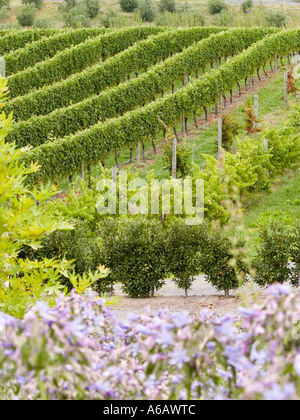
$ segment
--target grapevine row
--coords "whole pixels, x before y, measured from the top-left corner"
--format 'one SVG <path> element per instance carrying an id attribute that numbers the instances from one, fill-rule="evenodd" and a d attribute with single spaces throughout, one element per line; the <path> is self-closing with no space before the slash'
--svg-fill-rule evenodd
<path id="1" fill-rule="evenodd" d="M 214 35 L 199 42 L 154 67 L 139 77 L 100 94 L 91 97 L 84 101 L 66 108 L 59 109 L 46 116 L 35 116 L 26 121 L 22 121 L 14 125 L 13 129 L 7 139 L 16 143 L 19 148 L 30 144 L 35 147 L 47 142 L 50 137 L 63 137 L 67 135 L 87 128 L 97 123 L 124 113 L 137 106 L 147 102 L 153 97 L 167 88 L 178 79 L 198 69 L 204 68 L 211 62 L 223 56 L 231 56 L 241 51 L 274 31 L 267 29 L 249 28 L 245 29 L 235 29 Z"/>
<path id="2" fill-rule="evenodd" d="M 59 31 L 52 29 L 27 29 L 29 30 L 15 31 L 8 31 L 0 35 L 0 55 L 3 55 L 13 51 L 24 47 L 28 44 L 38 40 L 44 37 L 50 37 L 56 35 Z"/>
<path id="3" fill-rule="evenodd" d="M 90 39 L 78 45 L 58 53 L 54 57 L 16 74 L 8 77 L 8 84 L 10 88 L 10 98 L 13 98 L 24 95 L 32 90 L 51 84 L 83 70 L 87 67 L 118 53 L 125 50 L 136 42 L 144 39 L 163 30 L 162 28 L 152 27 L 135 27 L 114 31 L 100 36 L 95 39 Z"/>
<path id="4" fill-rule="evenodd" d="M 294 30 L 286 30 L 260 41 L 229 61 L 218 69 L 204 76 L 175 93 L 142 108 L 129 112 L 121 117 L 98 124 L 91 128 L 60 140 L 45 144 L 24 154 L 23 162 L 28 165 L 32 162 L 38 162 L 41 166 L 41 171 L 32 175 L 31 182 L 38 182 L 52 179 L 52 180 L 75 173 L 82 164 L 90 165 L 96 163 L 105 158 L 111 153 L 126 147 L 131 147 L 138 142 L 163 130 L 162 124 L 173 125 L 183 113 L 189 113 L 215 102 L 219 94 L 232 88 L 238 81 L 251 75 L 256 70 L 274 58 L 275 54 L 282 55 L 296 51 L 300 48 L 300 30 Z"/>
<path id="5" fill-rule="evenodd" d="M 104 34 L 107 29 L 94 28 L 89 29 L 83 29 L 73 30 L 58 34 L 52 37 L 44 38 L 29 44 L 22 48 L 5 55 L 4 55 L 6 66 L 6 76 L 8 76 L 33 66 L 37 63 L 53 57 L 56 53 L 86 41 L 88 39 Z"/>
<path id="6" fill-rule="evenodd" d="M 22 97 L 11 100 L 6 106 L 8 112 L 14 112 L 14 116 L 16 120 L 25 120 L 29 118 L 33 115 L 45 115 L 57 109 L 70 105 L 70 103 L 77 103 L 92 95 L 100 92 L 110 86 L 113 86 L 122 82 L 127 75 L 135 71 L 141 70 L 153 65 L 158 60 L 165 59 L 172 54 L 177 53 L 196 42 L 211 35 L 211 34 L 221 32 L 225 28 L 191 28 L 187 29 L 171 30 L 142 41 L 104 62 L 91 67 L 80 73 L 74 75 L 63 81 L 50 86 Z"/>

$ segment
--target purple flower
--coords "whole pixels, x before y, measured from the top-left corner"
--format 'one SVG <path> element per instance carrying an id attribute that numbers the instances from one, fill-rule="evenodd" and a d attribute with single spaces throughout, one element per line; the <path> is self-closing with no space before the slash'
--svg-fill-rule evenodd
<path id="1" fill-rule="evenodd" d="M 273 401 L 283 401 L 288 400 L 292 398 L 295 392 L 295 387 L 291 384 L 286 384 L 283 388 L 278 384 L 274 384 L 271 389 L 266 390 L 264 393 L 264 397 L 266 400 Z"/>
<path id="2" fill-rule="evenodd" d="M 174 313 L 171 317 L 174 323 L 177 328 L 185 327 L 187 325 L 191 324 L 192 321 L 190 315 L 187 311 L 183 311 L 180 313 Z"/>
<path id="3" fill-rule="evenodd" d="M 137 332 L 138 332 L 144 335 L 153 335 L 154 332 L 149 328 L 141 324 L 137 324 L 135 328 Z"/>
<path id="4" fill-rule="evenodd" d="M 170 365 L 174 365 L 180 369 L 182 368 L 183 364 L 188 362 L 190 361 L 190 357 L 187 355 L 187 351 L 185 349 L 181 350 L 180 349 L 176 349 L 169 354 L 170 358 L 170 362 L 169 360 Z"/>
<path id="5" fill-rule="evenodd" d="M 162 345 L 163 348 L 166 348 L 173 345 L 174 343 L 174 339 L 173 334 L 168 331 L 163 331 L 157 335 L 156 342 L 157 343 L 161 345 Z"/>
<path id="6" fill-rule="evenodd" d="M 269 286 L 267 289 L 268 294 L 269 294 L 277 298 L 278 298 L 282 295 L 287 296 L 292 292 L 292 287 L 288 284 L 274 284 L 276 285 Z"/>

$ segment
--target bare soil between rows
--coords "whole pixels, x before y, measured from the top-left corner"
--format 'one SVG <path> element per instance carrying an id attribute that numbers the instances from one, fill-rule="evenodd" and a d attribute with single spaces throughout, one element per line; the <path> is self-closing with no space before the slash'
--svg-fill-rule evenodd
<path id="1" fill-rule="evenodd" d="M 118 318 L 125 321 L 129 313 L 133 313 L 137 315 L 141 315 L 147 312 L 148 308 L 153 312 L 157 312 L 160 309 L 168 309 L 171 313 L 185 311 L 189 312 L 192 317 L 199 317 L 202 310 L 208 310 L 217 316 L 221 316 L 230 313 L 238 316 L 238 310 L 241 305 L 241 301 L 239 297 L 235 296 L 235 291 L 230 298 L 225 298 L 223 292 L 219 292 L 204 280 L 204 276 L 198 276 L 195 280 L 187 298 L 185 296 L 184 291 L 177 288 L 172 280 L 166 280 L 166 283 L 161 290 L 158 291 L 154 297 L 148 298 L 131 298 L 122 294 L 121 288 L 117 286 L 116 295 L 120 297 L 120 302 L 113 308 L 116 312 Z"/>

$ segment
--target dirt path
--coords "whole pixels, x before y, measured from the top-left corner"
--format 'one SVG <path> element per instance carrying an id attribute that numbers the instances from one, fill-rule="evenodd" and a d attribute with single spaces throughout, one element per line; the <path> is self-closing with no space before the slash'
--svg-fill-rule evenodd
<path id="1" fill-rule="evenodd" d="M 119 304 L 114 308 L 119 319 L 125 321 L 129 313 L 133 313 L 139 315 L 145 313 L 148 306 L 154 312 L 163 308 L 168 308 L 170 312 L 187 311 L 193 316 L 198 316 L 203 309 L 207 309 L 220 316 L 230 313 L 238 315 L 238 310 L 241 305 L 240 299 L 233 292 L 231 298 L 225 300 L 223 292 L 219 292 L 204 280 L 204 276 L 197 276 L 189 293 L 189 296 L 185 298 L 184 291 L 177 288 L 175 284 L 171 280 L 167 280 L 165 286 L 160 290 L 156 294 L 154 298 L 136 299 L 122 295 L 120 286 L 116 288 L 116 293 L 121 299 Z"/>

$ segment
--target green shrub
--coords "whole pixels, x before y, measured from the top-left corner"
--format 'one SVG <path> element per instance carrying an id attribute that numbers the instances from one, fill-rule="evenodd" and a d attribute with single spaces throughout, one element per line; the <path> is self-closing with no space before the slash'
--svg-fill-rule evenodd
<path id="1" fill-rule="evenodd" d="M 10 0 L 0 0 L 0 10 L 2 7 L 6 7 L 9 8 L 10 6 Z"/>
<path id="2" fill-rule="evenodd" d="M 31 2 L 26 4 L 22 7 L 20 12 L 17 15 L 17 19 L 20 25 L 25 27 L 32 26 L 34 22 L 35 15 L 37 11 L 37 9 L 34 3 Z"/>
<path id="3" fill-rule="evenodd" d="M 234 138 L 237 136 L 240 128 L 240 125 L 236 114 L 227 114 L 223 116 L 222 123 L 222 147 L 226 150 L 230 150 L 232 146 Z"/>
<path id="4" fill-rule="evenodd" d="M 254 5 L 253 0 L 244 0 L 241 6 L 243 13 L 249 13 L 249 12 L 253 7 Z"/>
<path id="5" fill-rule="evenodd" d="M 290 255 L 290 259 L 291 263 L 289 265 L 290 270 L 290 274 L 289 278 L 292 285 L 298 287 L 300 284 L 300 224 L 299 220 L 297 220 L 294 225 L 293 230 L 293 235 L 291 239 Z"/>
<path id="6" fill-rule="evenodd" d="M 286 25 L 286 15 L 279 11 L 275 11 L 271 10 L 271 12 L 270 10 L 266 16 L 266 19 L 269 26 L 274 27 L 280 28 L 281 27 L 285 27 Z"/>
<path id="7" fill-rule="evenodd" d="M 44 237 L 60 230 L 68 230 L 73 229 L 72 225 L 66 222 L 63 218 L 54 216 L 50 211 L 47 205 L 57 191 L 50 186 L 40 189 L 33 188 L 29 191 L 25 184 L 26 177 L 31 173 L 38 170 L 38 166 L 34 165 L 28 169 L 24 168 L 19 162 L 22 150 L 15 149 L 15 145 L 6 144 L 5 139 L 12 123 L 12 114 L 8 119 L 3 112 L 0 116 L 0 183 L 1 187 L 0 202 L 0 220 L 5 222 L 0 223 L 0 310 L 8 313 L 16 317 L 22 318 L 26 310 L 42 299 L 51 305 L 55 303 L 56 298 L 64 289 L 59 280 L 62 275 L 71 282 L 79 292 L 90 286 L 91 282 L 101 277 L 98 271 L 94 274 L 90 273 L 82 278 L 68 271 L 72 268 L 70 261 L 44 258 L 40 260 L 27 258 L 22 258 L 21 254 L 24 247 L 35 251 L 41 248 L 41 242 Z M 3 106 L 7 89 L 5 84 L 0 77 L 0 105 Z"/>
<path id="8" fill-rule="evenodd" d="M 71 9 L 68 13 L 65 13 L 63 17 L 64 19 L 65 24 L 67 27 L 76 28 L 91 27 L 91 23 L 87 6 L 83 3 L 82 3 Z"/>
<path id="9" fill-rule="evenodd" d="M 42 241 L 42 248 L 37 251 L 33 251 L 27 248 L 23 252 L 23 256 L 40 260 L 46 258 L 55 260 L 65 258 L 74 262 L 73 268 L 76 274 L 84 275 L 90 272 L 96 272 L 99 266 L 103 264 L 97 227 L 98 223 L 101 219 L 101 215 L 97 212 L 96 205 L 99 194 L 97 191 L 97 181 L 91 182 L 89 187 L 84 181 L 76 180 L 66 195 L 59 199 L 54 200 L 48 204 L 48 210 L 58 220 L 62 219 L 72 221 L 74 228 L 72 231 L 58 231 L 46 236 Z M 99 293 L 111 293 L 113 289 L 113 285 L 110 278 L 102 278 L 93 284 L 93 288 Z M 62 277 L 60 281 L 70 289 L 72 286 L 69 281 Z"/>
<path id="10" fill-rule="evenodd" d="M 114 22 L 119 18 L 119 14 L 114 10 L 108 10 L 100 19 L 100 24 L 106 28 L 108 28 L 114 25 Z"/>
<path id="11" fill-rule="evenodd" d="M 23 5 L 24 4 L 28 4 L 32 3 L 37 7 L 35 8 L 40 9 L 42 6 L 44 2 L 44 0 L 22 0 Z"/>
<path id="12" fill-rule="evenodd" d="M 238 275 L 244 276 L 247 271 L 247 267 L 243 261 L 244 257 L 243 250 L 244 242 L 242 237 L 236 245 L 236 246 L 239 251 L 235 256 L 236 262 L 236 267 L 234 267 L 229 263 L 233 260 L 233 255 L 232 251 L 233 245 L 229 238 L 227 233 L 220 227 L 214 227 L 211 229 L 207 229 L 207 233 L 203 235 L 201 245 L 201 250 L 199 253 L 199 268 L 205 275 L 206 280 L 219 290 L 225 291 L 225 296 L 229 296 L 230 290 L 235 289 L 239 287 L 239 282 Z M 237 233 L 235 231 L 233 236 L 237 237 Z"/>
<path id="13" fill-rule="evenodd" d="M 176 10 L 176 0 L 160 0 L 159 5 L 159 11 L 162 12 L 162 13 L 168 11 L 166 12 L 174 13 Z"/>
<path id="14" fill-rule="evenodd" d="M 53 21 L 49 18 L 39 18 L 34 20 L 34 25 L 33 23 L 34 28 L 42 28 L 47 29 L 53 27 Z"/>
<path id="15" fill-rule="evenodd" d="M 272 157 L 273 173 L 276 174 L 282 173 L 286 168 L 293 168 L 297 167 L 299 161 L 300 153 L 300 136 L 296 130 L 291 126 L 287 124 L 279 128 L 266 130 L 264 133 L 264 138 L 267 138 L 269 142 L 269 147 L 271 151 Z M 299 123 L 299 113 L 298 115 L 298 125 Z"/>
<path id="16" fill-rule="evenodd" d="M 153 295 L 155 291 L 160 289 L 163 285 L 166 272 L 165 255 L 166 257 L 165 236 L 161 223 L 157 221 L 150 221 L 142 217 L 130 217 L 114 221 L 116 220 L 106 220 L 100 227 L 105 265 L 111 270 L 111 276 L 113 282 L 121 283 L 123 291 L 132 297 L 141 297 L 145 298 Z"/>
<path id="17" fill-rule="evenodd" d="M 291 248 L 292 228 L 288 222 L 284 218 L 276 217 L 270 217 L 269 219 L 261 223 L 259 227 L 259 233 L 258 244 L 256 248 L 256 255 L 253 260 L 252 264 L 255 271 L 255 281 L 262 286 L 275 283 L 283 283 L 289 280 L 290 276 L 290 270 L 288 265 L 289 261 Z"/>
<path id="18" fill-rule="evenodd" d="M 199 264 L 197 256 L 197 252 L 201 249 L 201 239 L 203 232 L 203 228 L 199 226 L 189 226 L 184 221 L 176 220 L 169 226 L 169 230 L 167 236 L 167 268 L 174 278 L 174 282 L 180 289 L 184 289 L 186 295 L 191 287 L 195 277 L 199 272 Z"/>
<path id="19" fill-rule="evenodd" d="M 182 178 L 187 177 L 190 172 L 192 168 L 192 147 L 187 141 L 177 142 L 177 151 L 176 155 L 177 159 L 177 177 Z M 163 150 L 163 155 L 165 164 L 167 169 L 171 172 L 172 170 L 172 140 L 168 139 L 165 144 Z"/>
<path id="20" fill-rule="evenodd" d="M 131 13 L 133 12 L 138 8 L 139 4 L 138 0 L 119 0 L 119 1 L 121 8 L 124 12 L 128 12 Z"/>
<path id="21" fill-rule="evenodd" d="M 209 0 L 208 3 L 209 14 L 215 15 L 227 10 L 227 4 L 223 1 L 225 0 Z"/>
<path id="22" fill-rule="evenodd" d="M 86 5 L 88 13 L 89 18 L 94 19 L 99 14 L 100 8 L 100 0 L 84 0 L 84 4 Z"/>
<path id="23" fill-rule="evenodd" d="M 9 7 L 7 6 L 1 6 L 0 9 L 0 22 L 4 21 L 9 18 L 11 17 L 12 13 Z"/>
<path id="24" fill-rule="evenodd" d="M 157 11 L 154 4 L 153 0 L 141 0 L 139 7 L 139 12 L 143 21 L 152 22 L 153 22 L 157 14 Z"/>
<path id="25" fill-rule="evenodd" d="M 77 6 L 75 5 L 78 5 L 78 0 L 64 0 L 63 4 L 60 6 L 61 10 L 65 11 L 69 11 L 73 8 Z"/>

